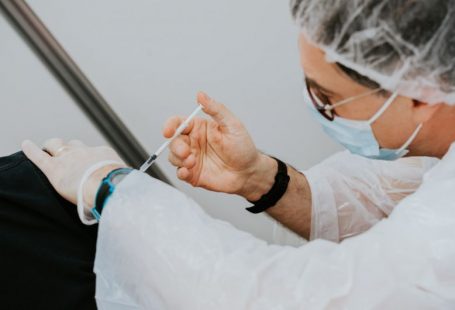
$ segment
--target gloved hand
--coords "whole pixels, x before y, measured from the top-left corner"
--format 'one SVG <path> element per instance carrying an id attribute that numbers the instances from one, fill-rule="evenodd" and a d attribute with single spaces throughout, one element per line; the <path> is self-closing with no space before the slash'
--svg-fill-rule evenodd
<path id="1" fill-rule="evenodd" d="M 203 106 L 203 111 L 213 119 L 209 120 L 200 118 L 194 118 L 182 134 L 171 143 L 169 157 L 171 164 L 177 167 L 177 174 L 178 178 L 196 187 L 201 187 L 213 191 L 238 194 L 252 200 L 259 199 L 262 194 L 256 193 L 256 189 L 250 187 L 252 179 L 260 177 L 261 173 L 273 170 L 274 161 L 258 151 L 245 127 L 240 121 L 226 106 L 215 101 L 203 93 L 198 93 L 197 102 Z M 185 117 L 172 117 L 166 123 L 163 130 L 164 138 L 171 138 L 180 124 L 184 121 Z"/>
<path id="2" fill-rule="evenodd" d="M 101 179 L 114 169 L 127 166 L 112 148 L 106 146 L 90 147 L 78 140 L 74 140 L 64 143 L 62 139 L 48 139 L 44 144 L 42 149 L 32 142 L 27 140 L 22 143 L 22 149 L 25 154 L 46 176 L 57 192 L 63 197 L 74 204 L 77 204 L 77 192 L 82 177 L 85 171 L 91 166 L 99 162 L 109 160 L 113 160 L 119 163 L 106 166 L 94 172 L 88 180 L 84 187 L 84 200 L 87 205 L 92 205 Z"/>

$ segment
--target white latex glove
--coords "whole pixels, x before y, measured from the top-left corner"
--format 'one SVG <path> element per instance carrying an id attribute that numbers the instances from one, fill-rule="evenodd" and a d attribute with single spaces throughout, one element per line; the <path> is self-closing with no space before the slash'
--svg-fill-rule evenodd
<path id="1" fill-rule="evenodd" d="M 25 154 L 46 176 L 52 185 L 59 194 L 73 204 L 77 204 L 77 193 L 80 182 L 84 173 L 88 168 L 101 161 L 112 160 L 119 163 L 106 166 L 95 171 L 87 181 L 84 187 L 84 201 L 88 207 L 92 205 L 99 185 L 102 179 L 111 171 L 118 168 L 127 166 L 112 148 L 106 146 L 90 147 L 77 140 L 73 140 L 66 143 L 61 139 L 56 138 L 45 141 L 42 149 L 32 142 L 27 140 L 22 143 L 22 149 Z"/>

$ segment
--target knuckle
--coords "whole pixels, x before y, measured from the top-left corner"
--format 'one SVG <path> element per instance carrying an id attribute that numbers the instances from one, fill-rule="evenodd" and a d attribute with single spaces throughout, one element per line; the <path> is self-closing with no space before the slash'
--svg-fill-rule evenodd
<path id="1" fill-rule="evenodd" d="M 169 146 L 169 149 L 174 152 L 176 151 L 178 143 L 176 138 L 175 140 L 172 141 Z"/>
<path id="2" fill-rule="evenodd" d="M 175 140 L 177 144 L 178 145 L 182 146 L 186 146 L 187 145 L 186 141 L 185 136 L 182 135 L 177 138 Z"/>
<path id="3" fill-rule="evenodd" d="M 170 154 L 169 156 L 169 160 L 171 164 L 177 167 L 181 166 L 180 165 L 181 160 L 174 155 L 175 154 Z"/>
<path id="4" fill-rule="evenodd" d="M 183 142 L 184 143 L 189 146 L 190 144 L 190 137 L 187 135 L 183 135 L 182 134 L 181 139 Z"/>
<path id="5" fill-rule="evenodd" d="M 218 103 L 218 107 L 220 111 L 224 111 L 228 110 L 227 106 L 223 103 Z"/>

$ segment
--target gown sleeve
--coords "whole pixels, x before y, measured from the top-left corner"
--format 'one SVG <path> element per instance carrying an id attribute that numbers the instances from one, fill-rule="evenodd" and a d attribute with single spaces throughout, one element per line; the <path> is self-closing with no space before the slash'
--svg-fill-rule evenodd
<path id="1" fill-rule="evenodd" d="M 370 160 L 346 151 L 337 153 L 314 167 L 302 172 L 306 177 L 310 186 L 312 201 L 312 220 L 310 240 L 323 239 L 338 242 L 344 239 L 361 233 L 367 230 L 384 218 L 390 215 L 395 206 L 404 198 L 415 192 L 421 186 L 423 175 L 439 161 L 435 158 L 423 157 L 415 157 L 405 158 L 395 161 Z M 299 237 L 277 221 L 274 221 L 274 242 L 278 244 L 288 244 L 295 245 L 304 244 L 304 239 Z"/>
<path id="2" fill-rule="evenodd" d="M 196 202 L 177 190 L 138 171 L 134 171 L 121 182 L 106 205 L 100 222 L 95 267 L 97 278 L 97 302 L 100 309 L 326 309 L 444 308 L 448 306 L 447 299 L 455 295 L 455 275 L 453 264 L 455 257 L 455 217 L 453 179 L 449 191 L 444 187 L 431 187 L 398 206 L 390 217 L 360 236 L 350 238 L 339 244 L 324 240 L 317 240 L 300 247 L 269 244 L 220 220 L 215 219 L 206 214 Z M 443 195 L 433 189 L 445 190 Z M 452 206 L 446 205 L 451 200 Z"/>

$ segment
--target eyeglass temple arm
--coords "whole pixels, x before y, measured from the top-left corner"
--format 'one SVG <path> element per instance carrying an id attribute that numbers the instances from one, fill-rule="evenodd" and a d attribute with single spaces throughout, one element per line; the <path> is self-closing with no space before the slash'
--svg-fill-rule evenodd
<path id="1" fill-rule="evenodd" d="M 336 103 L 329 105 L 325 105 L 324 109 L 327 111 L 330 111 L 338 107 L 351 102 L 352 101 L 374 94 L 382 90 L 382 88 L 376 88 L 376 89 L 353 97 L 347 98 Z"/>

